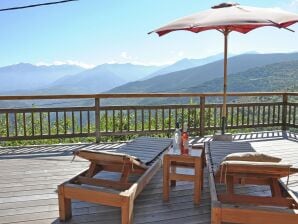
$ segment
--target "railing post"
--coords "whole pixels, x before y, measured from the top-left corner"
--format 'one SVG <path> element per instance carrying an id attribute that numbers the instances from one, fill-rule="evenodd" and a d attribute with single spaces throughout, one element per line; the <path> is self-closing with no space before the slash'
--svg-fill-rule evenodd
<path id="1" fill-rule="evenodd" d="M 284 93 L 283 96 L 283 100 L 282 115 L 282 131 L 286 131 L 287 129 L 287 109 L 288 101 L 288 97 L 287 93 Z"/>
<path id="2" fill-rule="evenodd" d="M 95 98 L 95 129 L 96 143 L 99 143 L 100 141 L 100 98 Z"/>
<path id="3" fill-rule="evenodd" d="M 200 96 L 200 136 L 204 136 L 205 134 L 205 96 Z"/>

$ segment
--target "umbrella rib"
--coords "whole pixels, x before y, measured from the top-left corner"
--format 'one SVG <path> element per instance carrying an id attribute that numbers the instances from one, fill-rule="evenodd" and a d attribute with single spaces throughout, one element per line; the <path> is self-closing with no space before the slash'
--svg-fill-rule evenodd
<path id="1" fill-rule="evenodd" d="M 295 31 L 287 27 L 281 27 L 280 24 L 277 23 L 271 20 L 267 20 L 272 23 L 279 28 L 282 28 L 292 32 L 296 32 Z"/>

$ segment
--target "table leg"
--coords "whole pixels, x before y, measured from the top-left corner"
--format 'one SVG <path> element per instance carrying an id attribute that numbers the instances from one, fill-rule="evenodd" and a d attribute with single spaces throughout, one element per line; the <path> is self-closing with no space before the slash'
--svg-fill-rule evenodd
<path id="1" fill-rule="evenodd" d="M 199 204 L 201 199 L 201 191 L 202 189 L 201 184 L 202 169 L 201 158 L 195 160 L 195 170 L 194 187 L 194 202 L 195 204 Z"/>
<path id="2" fill-rule="evenodd" d="M 172 164 L 169 164 L 171 168 L 169 169 L 171 169 L 171 173 L 176 173 L 176 166 L 175 165 L 177 164 L 173 163 L 170 163 Z M 176 185 L 176 180 L 170 180 L 171 185 L 170 183 L 171 188 L 172 187 L 175 187 Z"/>
<path id="3" fill-rule="evenodd" d="M 169 161 L 167 157 L 168 156 L 164 156 L 163 167 L 163 199 L 164 201 L 168 201 L 169 199 Z"/>
<path id="4" fill-rule="evenodd" d="M 204 184 L 204 170 L 205 164 L 203 156 L 201 159 L 202 163 L 201 161 L 201 190 L 203 190 Z"/>

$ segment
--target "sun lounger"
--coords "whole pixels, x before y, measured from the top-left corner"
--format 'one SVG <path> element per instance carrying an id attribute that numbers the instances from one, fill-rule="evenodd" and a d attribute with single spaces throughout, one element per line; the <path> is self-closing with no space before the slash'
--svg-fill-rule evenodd
<path id="1" fill-rule="evenodd" d="M 284 183 L 280 181 L 280 178 L 285 177 L 298 172 L 298 169 L 286 164 L 273 162 L 237 161 L 226 161 L 222 162 L 223 158 L 229 154 L 237 152 L 253 152 L 254 150 L 249 143 L 223 142 L 211 142 L 205 144 L 206 152 L 207 164 L 209 172 L 209 181 L 212 204 L 212 224 L 225 223 L 261 224 L 263 223 L 278 224 L 282 223 L 293 224 L 298 224 L 298 201 L 294 193 L 289 190 Z M 266 187 L 262 185 L 269 185 L 270 187 Z"/>
<path id="2" fill-rule="evenodd" d="M 132 222 L 134 201 L 161 166 L 162 162 L 161 157 L 166 150 L 171 146 L 173 140 L 169 139 L 140 137 L 114 151 L 101 151 L 81 150 L 74 152 L 76 156 L 89 160 L 91 162 L 89 168 L 70 180 L 58 186 L 59 200 L 59 213 L 61 221 L 66 221 L 72 217 L 71 200 L 73 199 L 117 207 L 121 207 L 121 220 L 122 224 L 127 224 Z M 108 172 L 119 173 L 119 178 L 115 180 L 114 176 L 104 175 Z M 130 179 L 135 180 L 132 183 Z M 103 177 L 99 175 L 103 173 Z"/>

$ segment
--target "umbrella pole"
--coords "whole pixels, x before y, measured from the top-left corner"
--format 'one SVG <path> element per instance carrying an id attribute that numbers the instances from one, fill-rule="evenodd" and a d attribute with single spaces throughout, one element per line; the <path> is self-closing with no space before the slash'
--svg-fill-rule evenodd
<path id="1" fill-rule="evenodd" d="M 227 29 L 223 31 L 224 37 L 224 90 L 223 99 L 222 116 L 222 131 L 221 129 L 222 134 L 225 134 L 225 131 L 227 123 L 227 116 L 226 112 L 227 112 L 226 108 L 227 98 L 227 66 L 228 48 L 228 38 L 229 30 Z"/>

